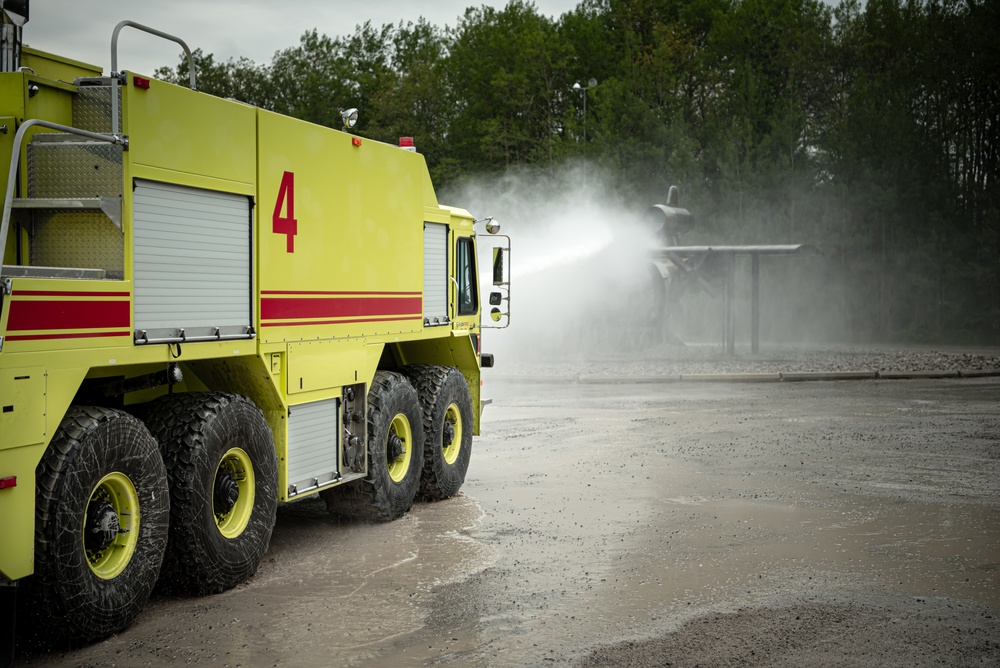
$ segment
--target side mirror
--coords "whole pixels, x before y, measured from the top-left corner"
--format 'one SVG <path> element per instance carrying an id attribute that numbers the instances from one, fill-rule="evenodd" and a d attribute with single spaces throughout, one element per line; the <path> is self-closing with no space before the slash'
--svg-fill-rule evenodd
<path id="1" fill-rule="evenodd" d="M 503 285 L 507 282 L 504 275 L 504 247 L 495 247 L 493 250 L 493 285 Z"/>
<path id="2" fill-rule="evenodd" d="M 489 291 L 488 300 L 490 308 L 489 317 L 493 324 L 485 324 L 481 322 L 481 327 L 485 329 L 500 329 L 508 327 L 510 323 L 510 314 L 511 284 L 510 271 L 511 253 L 510 238 L 505 235 L 498 235 L 503 241 L 501 245 L 492 247 L 492 282 L 494 287 Z M 482 267 L 486 269 L 484 260 Z M 486 283 L 485 276 L 482 283 Z M 485 317 L 485 308 L 482 313 Z"/>

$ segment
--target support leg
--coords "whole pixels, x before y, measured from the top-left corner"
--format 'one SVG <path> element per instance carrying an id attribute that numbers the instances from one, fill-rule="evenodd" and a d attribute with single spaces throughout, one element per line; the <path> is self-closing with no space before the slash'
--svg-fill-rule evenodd
<path id="1" fill-rule="evenodd" d="M 725 322 L 724 326 L 725 332 L 725 354 L 732 357 L 735 353 L 735 335 L 736 306 L 735 257 L 734 253 L 727 253 L 725 260 L 725 269 L 726 273 L 725 284 Z"/>
<path id="2" fill-rule="evenodd" d="M 759 270 L 759 253 L 752 253 L 751 280 L 751 353 L 756 356 L 759 352 L 759 339 L 760 317 L 759 309 L 760 303 Z"/>

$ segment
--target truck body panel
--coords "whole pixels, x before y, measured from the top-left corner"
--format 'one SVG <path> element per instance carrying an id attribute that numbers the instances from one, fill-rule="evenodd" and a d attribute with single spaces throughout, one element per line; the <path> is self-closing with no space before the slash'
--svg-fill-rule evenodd
<path id="1" fill-rule="evenodd" d="M 95 405 L 141 415 L 170 394 L 223 392 L 249 398 L 269 428 L 277 465 L 277 501 L 286 501 L 372 476 L 373 461 L 359 449 L 373 423 L 366 395 L 385 384 L 385 375 L 427 365 L 460 371 L 474 406 L 465 429 L 480 433 L 480 315 L 473 217 L 465 210 L 439 205 L 421 154 L 131 73 L 102 78 L 100 68 L 26 48 L 22 58 L 35 70 L 0 73 L 0 123 L 10 129 L 0 136 L 0 178 L 6 184 L 15 128 L 34 118 L 100 135 L 98 139 L 32 126 L 18 151 L 16 184 L 0 279 L 0 478 L 17 481 L 0 492 L 0 581 L 16 582 L 33 572 L 37 467 L 72 406 Z M 435 398 L 419 397 L 428 411 Z"/>

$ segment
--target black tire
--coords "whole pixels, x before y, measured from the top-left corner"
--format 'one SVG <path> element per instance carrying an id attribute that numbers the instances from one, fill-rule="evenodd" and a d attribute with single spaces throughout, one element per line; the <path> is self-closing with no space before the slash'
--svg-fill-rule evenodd
<path id="1" fill-rule="evenodd" d="M 168 395 L 153 402 L 146 417 L 150 430 L 159 442 L 168 473 L 171 499 L 170 534 L 161 582 L 166 590 L 198 594 L 217 593 L 242 583 L 253 575 L 268 548 L 276 517 L 277 499 L 277 461 L 272 434 L 259 408 L 244 396 L 213 392 Z"/>
<path id="2" fill-rule="evenodd" d="M 453 367 L 434 365 L 412 365 L 403 369 L 418 392 L 423 411 L 424 449 L 424 464 L 418 498 L 425 500 L 443 500 L 457 493 L 464 482 L 470 461 L 473 439 L 473 407 L 467 380 L 459 370 Z"/>
<path id="3" fill-rule="evenodd" d="M 378 370 L 368 393 L 367 424 L 368 471 L 365 478 L 321 493 L 332 515 L 348 519 L 356 518 L 380 522 L 392 521 L 402 516 L 411 508 L 419 487 L 423 460 L 422 411 L 416 391 L 403 374 Z"/>
<path id="4" fill-rule="evenodd" d="M 59 644 L 91 642 L 125 630 L 144 608 L 160 572 L 168 537 L 169 501 L 166 471 L 155 440 L 139 420 L 123 411 L 94 407 L 70 407 L 36 469 L 35 572 L 26 589 L 28 636 Z"/>

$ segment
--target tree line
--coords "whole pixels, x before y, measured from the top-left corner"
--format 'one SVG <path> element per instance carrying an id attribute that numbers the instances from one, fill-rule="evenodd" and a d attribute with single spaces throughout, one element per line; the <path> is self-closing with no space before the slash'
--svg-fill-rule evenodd
<path id="1" fill-rule="evenodd" d="M 824 251 L 810 280 L 836 286 L 818 294 L 816 308 L 840 323 L 845 337 L 858 341 L 999 342 L 1000 328 L 1000 3 L 990 0 L 846 0 L 835 8 L 816 0 L 586 0 L 560 17 L 544 17 L 530 1 L 512 0 L 503 8 L 470 7 L 452 28 L 423 21 L 396 25 L 360 25 L 349 35 L 331 36 L 312 29 L 266 64 L 243 59 L 220 62 L 199 50 L 194 53 L 200 89 L 331 127 L 340 127 L 340 110 L 355 106 L 363 112 L 354 132 L 386 143 L 412 135 L 439 187 L 470 176 L 520 169 L 546 173 L 578 159 L 599 167 L 617 190 L 645 205 L 661 201 L 668 185 L 677 184 L 701 222 L 689 240 L 698 243 L 812 243 Z M 163 78 L 186 82 L 187 63 L 159 70 Z"/>

